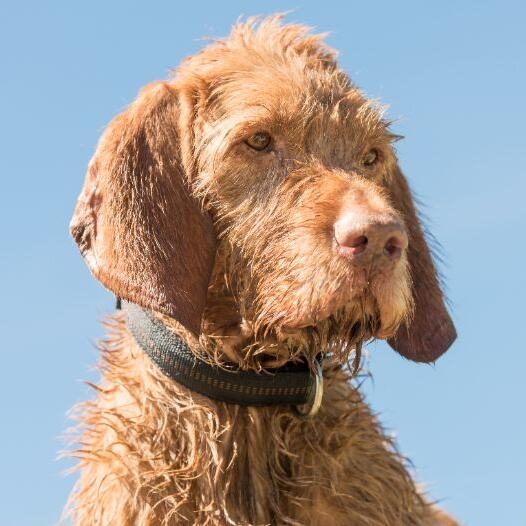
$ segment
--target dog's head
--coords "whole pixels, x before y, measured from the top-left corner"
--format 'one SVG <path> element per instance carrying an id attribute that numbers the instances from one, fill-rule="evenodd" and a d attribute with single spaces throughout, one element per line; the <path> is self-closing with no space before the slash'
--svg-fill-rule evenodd
<path id="1" fill-rule="evenodd" d="M 216 42 L 181 65 L 173 80 L 148 85 L 128 109 L 112 121 L 100 140 L 71 224 L 71 230 L 93 274 L 116 295 L 172 317 L 196 334 L 212 327 L 249 332 L 253 336 L 271 336 L 277 341 L 300 341 L 308 335 L 324 335 L 330 345 L 348 346 L 349 342 L 373 337 L 386 338 L 397 351 L 415 361 L 435 361 L 454 341 L 455 330 L 444 303 L 433 264 L 406 181 L 399 168 L 392 144 L 394 138 L 377 107 L 365 98 L 337 66 L 333 52 L 301 26 L 281 25 L 277 16 L 257 24 L 253 21 L 236 26 L 228 39 Z"/>

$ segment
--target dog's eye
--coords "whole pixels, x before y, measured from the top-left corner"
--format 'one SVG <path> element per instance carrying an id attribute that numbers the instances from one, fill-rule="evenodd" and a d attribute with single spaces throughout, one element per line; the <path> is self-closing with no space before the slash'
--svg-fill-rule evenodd
<path id="1" fill-rule="evenodd" d="M 368 166 L 368 167 L 373 165 L 378 161 L 379 155 L 378 151 L 375 149 L 371 149 L 364 157 L 362 162 L 364 166 Z"/>
<path id="2" fill-rule="evenodd" d="M 266 149 L 269 145 L 271 141 L 271 137 L 269 133 L 265 132 L 257 132 L 245 141 L 248 146 L 258 151 L 262 151 Z"/>

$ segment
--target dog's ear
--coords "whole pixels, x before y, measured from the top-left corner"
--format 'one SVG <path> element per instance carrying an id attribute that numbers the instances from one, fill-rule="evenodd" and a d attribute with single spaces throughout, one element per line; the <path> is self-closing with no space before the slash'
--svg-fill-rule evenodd
<path id="1" fill-rule="evenodd" d="M 412 282 L 412 289 L 414 301 L 414 313 L 412 318 L 407 322 L 401 325 L 394 337 L 388 340 L 389 344 L 397 351 L 405 357 L 418 362 L 433 362 L 445 352 L 452 344 L 456 338 L 456 330 L 448 313 L 438 279 L 431 252 L 427 244 L 422 228 L 418 219 L 408 183 L 397 165 L 389 177 L 388 188 L 394 207 L 401 213 L 408 231 L 409 242 L 408 251 L 408 259 Z"/>
<path id="2" fill-rule="evenodd" d="M 134 102 L 111 122 L 103 134 L 89 168 L 70 226 L 71 232 L 92 273 L 111 291 L 122 298 L 173 317 L 194 333 L 199 335 L 202 311 L 205 307 L 207 288 L 215 254 L 215 237 L 211 220 L 192 195 L 189 177 L 193 130 L 194 108 L 188 108 L 190 101 L 169 83 L 157 82 L 145 87 Z"/>

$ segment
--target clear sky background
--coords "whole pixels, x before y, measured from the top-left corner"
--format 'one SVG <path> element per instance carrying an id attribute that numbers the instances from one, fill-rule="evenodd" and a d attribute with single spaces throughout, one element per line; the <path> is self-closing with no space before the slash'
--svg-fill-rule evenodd
<path id="1" fill-rule="evenodd" d="M 93 343 L 104 334 L 98 320 L 113 307 L 113 298 L 89 275 L 66 228 L 94 146 L 106 123 L 132 100 L 142 85 L 166 76 L 169 69 L 203 46 L 202 35 L 224 36 L 238 16 L 294 9 L 289 18 L 331 33 L 328 43 L 340 50 L 341 65 L 370 96 L 389 104 L 396 131 L 407 138 L 396 145 L 403 169 L 426 206 L 430 227 L 444 247 L 446 280 L 460 338 L 449 353 L 433 367 L 407 362 L 382 343 L 370 346 L 373 381 L 366 382 L 367 397 L 387 428 L 396 433 L 401 451 L 413 460 L 418 479 L 425 482 L 432 495 L 466 524 L 474 526 L 526 526 L 525 491 L 526 455 L 525 240 L 526 3 L 506 1 L 423 2 L 363 1 L 170 2 L 96 1 L 84 2 L 0 2 L 0 282 L 1 286 L 0 319 L 0 525 L 5 526 L 37 526 L 55 524 L 75 477 L 60 474 L 70 464 L 54 459 L 63 445 L 59 436 L 69 424 L 65 413 L 75 403 L 92 395 L 81 381 L 98 377 L 92 368 L 98 357 Z"/>

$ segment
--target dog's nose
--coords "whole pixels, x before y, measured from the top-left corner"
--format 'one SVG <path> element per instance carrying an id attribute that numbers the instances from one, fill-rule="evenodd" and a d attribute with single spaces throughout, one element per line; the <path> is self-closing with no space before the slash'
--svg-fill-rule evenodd
<path id="1" fill-rule="evenodd" d="M 336 241 L 338 252 L 344 257 L 354 260 L 368 260 L 374 258 L 381 258 L 387 261 L 397 261 L 408 247 L 408 239 L 404 227 L 397 220 L 390 218 L 371 219 L 367 221 L 359 220 L 355 214 L 346 214 L 334 223 L 334 237 Z"/>

